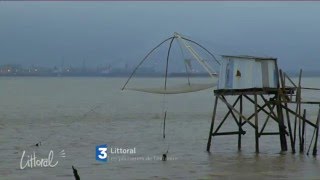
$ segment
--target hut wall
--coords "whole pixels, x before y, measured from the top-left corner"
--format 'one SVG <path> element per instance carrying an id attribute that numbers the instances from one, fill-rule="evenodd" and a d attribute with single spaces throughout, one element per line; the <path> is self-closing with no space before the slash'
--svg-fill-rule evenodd
<path id="1" fill-rule="evenodd" d="M 276 59 L 257 59 L 250 57 L 251 58 L 235 57 L 223 57 L 223 60 L 221 66 L 219 77 L 218 89 L 236 89 L 259 88 L 263 88 L 268 87 L 275 88 L 277 87 L 278 75 L 276 69 Z"/>

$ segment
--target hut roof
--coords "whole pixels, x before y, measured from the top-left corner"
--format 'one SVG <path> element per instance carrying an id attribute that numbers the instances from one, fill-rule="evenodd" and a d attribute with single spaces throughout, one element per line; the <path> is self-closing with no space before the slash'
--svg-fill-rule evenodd
<path id="1" fill-rule="evenodd" d="M 244 59 L 248 59 L 257 60 L 255 59 L 262 60 L 277 60 L 277 58 L 271 57 L 260 57 L 256 56 L 240 55 L 222 55 L 223 58 L 233 58 Z"/>

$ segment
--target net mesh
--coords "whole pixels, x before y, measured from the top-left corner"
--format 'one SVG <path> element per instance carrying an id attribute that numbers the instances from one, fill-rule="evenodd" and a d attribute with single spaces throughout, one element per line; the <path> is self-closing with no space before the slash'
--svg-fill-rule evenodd
<path id="1" fill-rule="evenodd" d="M 125 89 L 131 90 L 143 92 L 158 94 L 176 94 L 194 92 L 199 91 L 207 89 L 212 88 L 218 83 L 214 82 L 213 83 L 207 84 L 193 84 L 191 85 L 187 84 L 183 84 L 170 87 L 169 87 L 165 89 L 164 87 L 156 88 L 133 88 L 135 87 L 130 88 L 130 87 Z"/>

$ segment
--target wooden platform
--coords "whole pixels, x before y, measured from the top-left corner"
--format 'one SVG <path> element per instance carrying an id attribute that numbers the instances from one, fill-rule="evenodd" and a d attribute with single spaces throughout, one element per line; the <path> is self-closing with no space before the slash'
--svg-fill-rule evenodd
<path id="1" fill-rule="evenodd" d="M 244 95 L 265 94 L 275 94 L 279 93 L 279 88 L 249 88 L 245 89 L 220 89 L 214 90 L 214 94 L 217 95 Z M 296 88 L 294 87 L 287 87 L 284 92 L 289 95 L 292 94 L 294 94 Z"/>

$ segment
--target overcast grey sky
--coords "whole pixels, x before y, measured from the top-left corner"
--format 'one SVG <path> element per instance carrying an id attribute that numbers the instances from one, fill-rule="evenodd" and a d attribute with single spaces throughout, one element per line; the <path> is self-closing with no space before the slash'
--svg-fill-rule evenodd
<path id="1" fill-rule="evenodd" d="M 0 64 L 7 63 L 17 63 L 25 65 L 37 64 L 43 66 L 59 66 L 64 58 L 65 65 L 80 66 L 85 58 L 88 66 L 95 66 L 108 63 L 128 62 L 135 65 L 153 46 L 177 31 L 199 42 L 218 54 L 242 54 L 279 57 L 279 66 L 287 70 L 295 70 L 301 67 L 310 70 L 318 70 L 320 63 L 319 51 L 320 47 L 320 2 L 6 2 L 0 1 Z"/>

